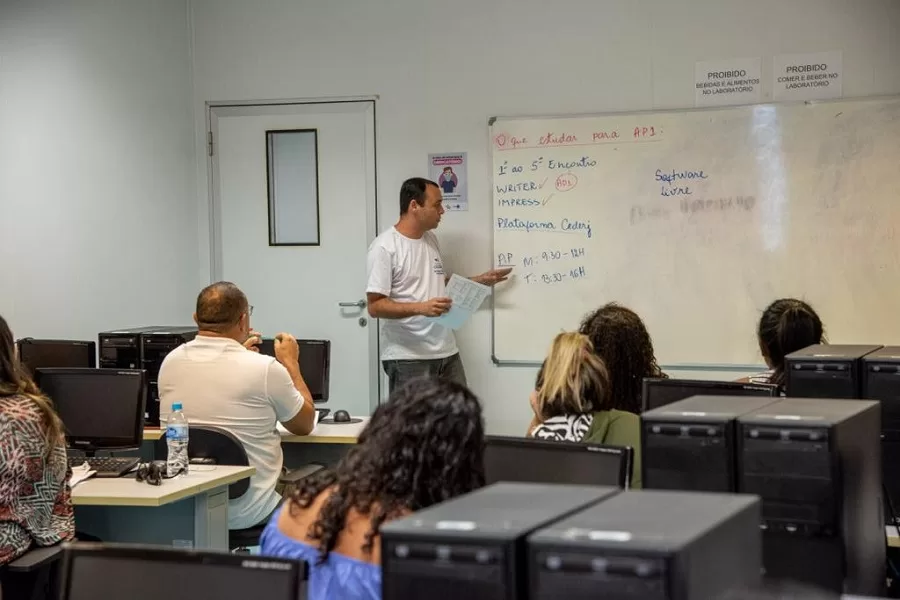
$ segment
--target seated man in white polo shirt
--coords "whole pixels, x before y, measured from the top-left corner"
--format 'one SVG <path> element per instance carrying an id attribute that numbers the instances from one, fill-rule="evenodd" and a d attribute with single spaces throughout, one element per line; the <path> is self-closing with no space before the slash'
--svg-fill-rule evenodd
<path id="1" fill-rule="evenodd" d="M 249 320 L 252 308 L 243 292 L 231 282 L 217 282 L 203 289 L 198 296 L 194 318 L 199 330 L 196 338 L 170 352 L 161 366 L 158 379 L 161 420 L 165 421 L 173 403 L 180 402 L 189 424 L 217 426 L 230 432 L 244 445 L 250 463 L 256 470 L 247 492 L 240 498 L 229 502 L 229 529 L 244 529 L 264 522 L 280 503 L 282 497 L 276 490 L 283 464 L 281 438 L 276 429 L 276 422 L 281 422 L 288 431 L 298 435 L 307 435 L 314 428 L 315 412 L 312 397 L 298 367 L 298 344 L 291 335 L 282 333 L 276 337 L 274 358 L 253 351 L 260 338 L 251 335 Z"/>

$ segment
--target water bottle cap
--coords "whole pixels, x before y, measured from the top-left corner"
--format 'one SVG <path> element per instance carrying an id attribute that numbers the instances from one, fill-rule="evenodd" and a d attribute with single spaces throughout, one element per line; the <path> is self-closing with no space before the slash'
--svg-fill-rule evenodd
<path id="1" fill-rule="evenodd" d="M 182 404 L 179 402 L 175 402 L 177 403 L 173 403 L 172 407 L 173 411 L 177 411 L 182 410 Z"/>

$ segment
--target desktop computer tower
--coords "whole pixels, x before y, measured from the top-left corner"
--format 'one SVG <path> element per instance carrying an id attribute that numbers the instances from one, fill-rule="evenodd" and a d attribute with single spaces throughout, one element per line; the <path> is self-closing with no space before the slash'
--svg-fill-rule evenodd
<path id="1" fill-rule="evenodd" d="M 142 367 L 147 373 L 148 386 L 146 423 L 157 427 L 160 423 L 160 408 L 158 386 L 158 378 L 160 367 L 167 354 L 180 345 L 194 339 L 198 331 L 196 327 L 168 327 L 160 326 L 140 334 Z"/>
<path id="2" fill-rule="evenodd" d="M 707 600 L 720 597 L 729 591 L 755 588 L 761 581 L 760 498 L 753 496 L 647 490 L 625 492 L 540 529 L 527 538 L 531 600 L 592 600 L 600 598 L 647 600 Z"/>
<path id="3" fill-rule="evenodd" d="M 791 397 L 845 399 L 861 398 L 863 390 L 863 369 L 862 358 L 883 347 L 879 345 L 832 345 L 821 344 L 808 347 L 786 356 L 786 395 Z"/>
<path id="4" fill-rule="evenodd" d="M 99 368 L 142 369 L 147 371 L 147 401 L 145 413 L 145 421 L 148 425 L 159 426 L 159 397 L 157 383 L 159 369 L 165 356 L 174 348 L 194 338 L 197 333 L 197 327 L 145 326 L 134 328 L 122 329 L 99 333 Z"/>
<path id="5" fill-rule="evenodd" d="M 885 516 L 889 522 L 897 522 L 900 517 L 900 347 L 895 346 L 883 348 L 866 356 L 863 360 L 863 399 L 880 401 L 881 411 L 882 471 Z"/>
<path id="6" fill-rule="evenodd" d="M 788 398 L 738 418 L 739 460 L 738 492 L 759 495 L 762 499 L 762 516 L 764 563 L 767 578 L 789 579 L 818 586 L 839 593 L 880 596 L 885 583 L 885 534 L 882 507 L 880 452 L 880 408 L 877 402 L 858 400 Z"/>
<path id="7" fill-rule="evenodd" d="M 459 600 L 516 600 L 527 596 L 526 536 L 536 529 L 588 506 L 614 496 L 620 490 L 606 487 L 512 483 L 497 483 L 382 526 L 382 600 Z"/>
<path id="8" fill-rule="evenodd" d="M 656 489 L 716 492 L 736 492 L 736 419 L 740 416 L 779 401 L 776 397 L 726 396 L 695 396 L 645 412 L 641 415 L 642 457 L 642 483 L 644 489 Z"/>
<path id="9" fill-rule="evenodd" d="M 121 329 L 98 333 L 98 352 L 99 356 L 98 367 L 103 368 L 128 369 L 143 369 L 143 362 L 141 352 L 141 333 L 155 329 L 152 325 L 142 327 Z"/>

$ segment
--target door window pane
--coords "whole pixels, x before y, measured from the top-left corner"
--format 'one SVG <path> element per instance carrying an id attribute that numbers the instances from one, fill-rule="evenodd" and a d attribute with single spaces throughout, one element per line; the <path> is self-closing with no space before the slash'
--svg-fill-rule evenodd
<path id="1" fill-rule="evenodd" d="M 318 175 L 317 154 L 317 130 L 313 129 L 266 131 L 269 234 L 269 245 L 319 245 Z"/>

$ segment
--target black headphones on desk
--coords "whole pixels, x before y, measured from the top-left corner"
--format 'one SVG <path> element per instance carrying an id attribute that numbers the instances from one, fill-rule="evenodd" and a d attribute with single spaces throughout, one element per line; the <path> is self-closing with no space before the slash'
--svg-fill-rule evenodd
<path id="1" fill-rule="evenodd" d="M 152 462 L 139 464 L 136 473 L 135 479 L 139 482 L 145 482 L 150 485 L 160 486 L 163 479 L 173 478 L 182 473 L 183 467 L 170 477 L 167 473 L 167 465 L 165 461 L 154 461 Z"/>

